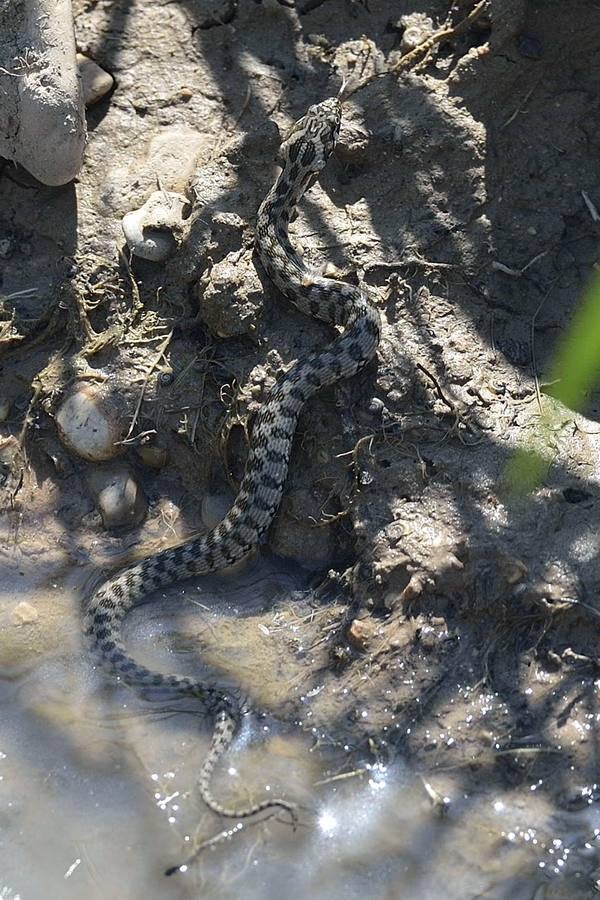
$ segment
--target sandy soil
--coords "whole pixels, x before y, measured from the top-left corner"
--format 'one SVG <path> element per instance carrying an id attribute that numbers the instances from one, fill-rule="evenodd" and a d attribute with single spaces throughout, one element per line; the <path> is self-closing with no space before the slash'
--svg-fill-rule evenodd
<path id="1" fill-rule="evenodd" d="M 288 723 L 311 718 L 334 745 L 349 743 L 369 759 L 408 758 L 422 773 L 451 772 L 451 796 L 540 787 L 551 810 L 560 815 L 595 804 L 598 793 L 598 604 L 599 394 L 591 395 L 585 418 L 555 404 L 546 382 L 551 362 L 598 260 L 598 226 L 581 192 L 600 209 L 598 10 L 592 1 L 495 3 L 489 17 L 438 47 L 420 70 L 374 79 L 348 101 L 339 148 L 292 228 L 308 259 L 368 285 L 386 323 L 378 361 L 360 376 L 318 397 L 302 415 L 285 500 L 270 536 L 270 550 L 302 567 L 313 593 L 298 606 L 288 601 L 240 623 L 216 623 L 207 658 L 226 670 L 222 648 L 241 663 L 260 705 Z M 9 405 L 2 446 L 7 559 L 41 574 L 119 562 L 127 550 L 148 551 L 202 526 L 228 490 L 232 494 L 243 467 L 246 427 L 266 385 L 290 362 L 327 341 L 328 329 L 289 308 L 252 265 L 253 216 L 272 179 L 280 133 L 310 105 L 338 91 L 341 72 L 367 77 L 401 54 L 402 16 L 419 12 L 437 27 L 445 21 L 449 3 L 430 0 L 306 0 L 293 4 L 223 0 L 143 3 L 75 0 L 77 47 L 116 77 L 115 91 L 88 113 L 89 141 L 84 169 L 75 185 L 47 189 L 7 163 L 1 170 L 2 397 Z M 100 376 L 136 419 L 122 463 L 143 488 L 149 511 L 143 524 L 124 533 L 106 533 L 96 509 L 88 465 L 68 454 L 57 436 L 53 416 L 74 380 Z M 157 185 L 187 194 L 192 203 L 178 252 L 162 265 L 122 258 L 121 216 L 140 206 Z M 538 446 L 553 463 L 542 484 L 525 497 L 514 490 L 509 469 L 517 447 Z M 55 644 L 61 628 L 73 638 L 75 623 L 57 621 L 55 605 L 37 597 L 35 654 Z M 11 660 L 20 627 L 12 595 L 5 600 L 2 657 Z M 168 464 L 152 470 L 139 455 L 145 439 L 168 452 Z M 541 428 L 542 410 L 555 410 L 551 429 Z M 269 649 L 261 648 L 257 622 L 269 632 Z M 455 22 L 473 6 L 463 0 L 453 14 Z M 276 685 L 268 676 L 276 659 L 280 676 Z M 51 547 L 39 532 L 52 527 Z"/>

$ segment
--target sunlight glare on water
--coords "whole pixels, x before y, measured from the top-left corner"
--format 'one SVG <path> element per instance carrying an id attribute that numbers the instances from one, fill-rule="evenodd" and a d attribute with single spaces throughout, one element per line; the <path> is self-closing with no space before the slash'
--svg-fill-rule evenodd
<path id="1" fill-rule="evenodd" d="M 338 827 L 338 822 L 335 816 L 329 811 L 325 810 L 319 817 L 318 822 L 319 827 L 322 832 L 329 837 L 331 837 Z"/>
<path id="2" fill-rule="evenodd" d="M 234 580 L 203 582 L 202 627 L 230 616 L 233 624 L 222 645 L 186 633 L 186 621 L 152 604 L 137 613 L 126 638 L 136 654 L 146 654 L 150 664 L 175 671 L 201 672 L 207 658 L 220 672 L 232 671 L 253 691 L 252 708 L 263 691 L 274 691 L 265 707 L 274 710 L 291 694 L 302 698 L 305 724 L 282 729 L 275 719 L 247 715 L 231 752 L 217 773 L 214 792 L 223 797 L 284 796 L 299 803 L 300 825 L 294 833 L 282 815 L 261 824 L 234 822 L 227 838 L 187 866 L 195 846 L 223 830 L 223 822 L 205 810 L 197 795 L 196 780 L 210 732 L 198 713 L 166 701 L 152 703 L 94 670 L 80 642 L 77 613 L 78 595 L 65 589 L 48 593 L 50 608 L 72 624 L 68 639 L 18 665 L 0 667 L 0 713 L 3 725 L 0 752 L 0 900 L 101 900 L 105 898 L 157 900 L 278 900 L 282 895 L 288 900 L 438 900 L 443 883 L 445 900 L 459 900 L 479 894 L 499 899 L 529 897 L 537 879 L 561 879 L 578 873 L 587 852 L 590 872 L 599 866 L 600 841 L 580 820 L 572 837 L 550 817 L 544 779 L 530 778 L 523 787 L 528 802 L 510 792 L 464 796 L 450 776 L 438 778 L 434 768 L 424 778 L 395 758 L 383 760 L 353 752 L 350 741 L 331 747 L 326 722 L 312 727 L 313 705 L 322 701 L 337 681 L 320 676 L 317 684 L 305 681 L 302 655 L 296 669 L 269 680 L 255 672 L 275 670 L 277 660 L 268 656 L 274 619 L 264 631 L 250 621 L 241 630 L 237 619 L 261 614 L 260 588 L 267 580 L 271 599 L 279 582 L 283 590 L 295 590 L 299 579 L 259 563 L 237 586 Z M 578 796 L 596 829 L 600 827 L 596 806 L 597 783 L 582 784 Z M 473 704 L 467 725 L 490 717 L 497 698 L 490 694 Z M 520 887 L 507 894 L 494 892 L 499 865 L 504 880 Z M 449 726 L 430 735 L 431 746 L 448 745 Z M 356 718 L 369 724 L 373 709 L 357 701 Z M 312 744 L 318 739 L 328 746 L 326 754 Z M 174 865 L 178 868 L 170 879 L 163 872 Z M 32 597 L 41 611 L 45 597 Z"/>

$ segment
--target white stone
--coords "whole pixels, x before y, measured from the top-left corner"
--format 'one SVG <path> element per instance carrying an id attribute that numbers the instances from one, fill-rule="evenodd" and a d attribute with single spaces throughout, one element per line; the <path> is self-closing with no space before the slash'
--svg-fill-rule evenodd
<path id="1" fill-rule="evenodd" d="M 113 86 L 114 80 L 112 76 L 91 59 L 79 53 L 77 55 L 77 62 L 82 85 L 84 101 L 86 107 L 91 106 L 97 102 L 111 90 Z"/>
<path id="2" fill-rule="evenodd" d="M 108 460 L 122 453 L 124 448 L 118 443 L 124 435 L 125 423 L 118 399 L 109 391 L 99 386 L 81 383 L 64 401 L 57 412 L 55 419 L 60 438 L 68 449 L 87 460 L 94 461 Z"/>
<path id="3" fill-rule="evenodd" d="M 153 193 L 139 209 L 127 213 L 122 220 L 122 227 L 128 246 L 134 255 L 151 261 L 162 262 L 174 253 L 182 240 L 183 222 L 188 213 L 190 204 L 186 197 L 178 193 L 161 190 Z"/>
<path id="4" fill-rule="evenodd" d="M 146 514 L 146 503 L 142 490 L 126 468 L 116 467 L 97 471 L 90 476 L 90 486 L 96 494 L 96 501 L 105 527 L 110 529 L 139 524 Z"/>
<path id="5" fill-rule="evenodd" d="M 0 94 L 0 155 L 23 165 L 33 176 L 46 185 L 62 185 L 72 180 L 81 168 L 86 137 L 86 125 L 82 88 L 77 69 L 71 0 L 23 0 L 19 3 L 0 4 L 0 65 L 6 74 L 0 75 L 2 90 Z"/>

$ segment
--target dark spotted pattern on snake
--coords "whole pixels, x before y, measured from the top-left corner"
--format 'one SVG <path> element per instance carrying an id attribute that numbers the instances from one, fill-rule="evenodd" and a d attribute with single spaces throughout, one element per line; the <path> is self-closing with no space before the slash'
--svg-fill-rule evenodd
<path id="1" fill-rule="evenodd" d="M 279 506 L 287 473 L 292 441 L 301 410 L 315 391 L 358 373 L 375 354 L 380 338 L 380 317 L 361 288 L 324 277 L 306 264 L 293 247 L 288 236 L 288 223 L 300 198 L 319 174 L 333 150 L 341 122 L 341 102 L 334 97 L 312 107 L 296 122 L 281 148 L 282 170 L 259 209 L 256 230 L 256 252 L 270 279 L 299 310 L 342 329 L 327 348 L 300 360 L 278 381 L 256 417 L 252 431 L 245 474 L 233 506 L 223 520 L 208 533 L 147 558 L 111 576 L 91 597 L 85 607 L 84 631 L 104 667 L 123 682 L 134 687 L 170 688 L 175 694 L 197 699 L 203 712 L 215 720 L 210 748 L 201 766 L 198 783 L 202 800 L 219 815 L 241 820 L 265 810 L 284 808 L 294 816 L 293 806 L 281 799 L 267 799 L 239 808 L 222 804 L 213 797 L 209 782 L 216 762 L 230 745 L 243 714 L 235 698 L 218 688 L 191 678 L 154 672 L 136 662 L 127 652 L 121 639 L 121 624 L 128 612 L 160 587 L 232 565 L 257 546 L 270 525 Z"/>

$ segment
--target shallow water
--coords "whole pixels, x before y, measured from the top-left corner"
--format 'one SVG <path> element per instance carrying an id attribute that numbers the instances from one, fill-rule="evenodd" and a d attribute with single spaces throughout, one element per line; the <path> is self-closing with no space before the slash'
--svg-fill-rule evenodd
<path id="1" fill-rule="evenodd" d="M 301 824 L 295 833 L 284 820 L 246 826 L 231 839 L 204 853 L 188 870 L 165 879 L 164 869 L 184 859 L 196 836 L 201 840 L 221 830 L 221 821 L 202 807 L 193 783 L 209 738 L 209 729 L 190 705 L 145 700 L 93 669 L 79 635 L 78 603 L 84 575 L 79 570 L 61 578 L 15 566 L 5 579 L 0 623 L 4 637 L 0 659 L 0 897 L 42 900 L 92 898 L 289 898 L 399 898 L 526 898 L 592 896 L 595 870 L 600 866 L 600 843 L 593 839 L 600 818 L 593 805 L 581 813 L 557 815 L 542 790 L 506 789 L 502 796 L 462 792 L 452 770 L 428 781 L 398 760 L 367 763 L 346 747 L 319 749 L 330 738 L 316 729 L 311 733 L 254 713 L 249 716 L 215 784 L 218 796 L 252 797 L 281 794 L 300 803 Z M 303 670 L 301 659 L 292 672 L 279 656 L 264 615 L 293 594 L 300 610 L 306 605 L 304 575 L 273 559 L 259 560 L 226 576 L 176 588 L 133 614 L 127 628 L 129 646 L 146 662 L 164 670 L 198 673 L 208 662 L 225 683 L 238 678 L 253 699 L 253 707 L 281 708 Z"/>

